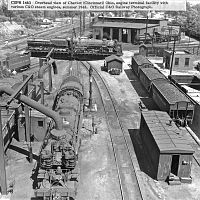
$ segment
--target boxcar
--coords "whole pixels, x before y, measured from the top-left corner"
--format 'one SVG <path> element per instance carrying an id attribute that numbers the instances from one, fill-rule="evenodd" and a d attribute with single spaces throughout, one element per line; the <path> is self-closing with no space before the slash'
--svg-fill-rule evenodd
<path id="1" fill-rule="evenodd" d="M 172 118 L 179 121 L 187 121 L 191 122 L 193 118 L 195 104 L 181 91 L 173 84 L 171 83 L 166 79 L 167 80 L 161 79 L 157 79 L 152 82 L 152 85 L 151 90 L 153 99 L 158 106 L 162 111 L 167 111 L 171 118 Z"/>
<path id="2" fill-rule="evenodd" d="M 166 80 L 166 78 L 158 69 L 154 68 L 141 68 L 139 72 L 139 78 L 141 82 L 147 91 L 150 91 L 151 85 L 153 81 L 158 79 L 162 79 Z"/>
<path id="3" fill-rule="evenodd" d="M 191 178 L 191 170 L 194 151 L 184 136 L 181 131 L 175 124 L 166 112 L 156 111 L 143 111 L 142 113 L 140 127 L 140 133 L 144 147 L 148 153 L 148 158 L 150 159 L 152 167 L 152 177 L 160 181 L 166 181 L 172 173 L 179 178 L 181 182 L 186 183 L 191 183 L 192 179 Z"/>
<path id="4" fill-rule="evenodd" d="M 153 65 L 145 56 L 141 55 L 134 55 L 132 58 L 132 64 L 131 66 L 136 75 L 139 76 L 139 70 L 142 68 L 150 68 L 148 67 L 152 68 L 154 67 Z"/>

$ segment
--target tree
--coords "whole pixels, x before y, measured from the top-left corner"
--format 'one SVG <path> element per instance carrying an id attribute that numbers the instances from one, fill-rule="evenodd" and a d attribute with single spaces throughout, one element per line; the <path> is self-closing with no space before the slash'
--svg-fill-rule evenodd
<path id="1" fill-rule="evenodd" d="M 5 16 L 8 17 L 9 17 L 10 21 L 11 23 L 12 21 L 12 17 L 14 17 L 15 16 L 13 11 L 8 10 L 7 5 L 6 4 L 2 4 L 2 10 Z"/>

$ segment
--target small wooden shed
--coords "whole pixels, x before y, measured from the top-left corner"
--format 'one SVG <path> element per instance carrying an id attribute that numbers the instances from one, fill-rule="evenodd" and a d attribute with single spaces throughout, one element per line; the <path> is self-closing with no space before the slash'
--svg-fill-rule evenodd
<path id="1" fill-rule="evenodd" d="M 109 56 L 105 58 L 106 64 L 106 68 L 109 73 L 114 74 L 120 74 L 122 71 L 123 62 L 124 62 L 122 58 L 118 56 L 114 55 L 110 55 L 112 56 Z"/>
<path id="2" fill-rule="evenodd" d="M 161 180 L 165 181 L 172 175 L 176 176 L 179 180 L 181 182 L 191 183 L 192 179 L 190 175 L 191 175 L 191 171 L 192 161 L 194 151 L 187 141 L 180 129 L 174 123 L 166 112 L 158 111 L 143 111 L 142 114 L 140 128 L 140 132 L 142 139 L 144 145 L 149 155 L 153 165 L 154 172 L 154 176 L 157 180 Z"/>
<path id="3" fill-rule="evenodd" d="M 35 137 L 33 138 L 37 141 L 43 141 L 45 135 L 47 130 L 47 123 L 48 117 L 45 115 L 36 110 L 31 110 L 30 115 L 30 126 L 31 135 Z M 25 117 L 24 113 L 21 113 L 19 116 L 18 121 L 18 125 L 19 141 L 29 141 L 29 137 L 26 133 L 25 126 Z"/>
<path id="4" fill-rule="evenodd" d="M 147 47 L 143 42 L 139 47 L 139 54 L 143 56 L 147 56 L 147 50 L 148 52 Z"/>

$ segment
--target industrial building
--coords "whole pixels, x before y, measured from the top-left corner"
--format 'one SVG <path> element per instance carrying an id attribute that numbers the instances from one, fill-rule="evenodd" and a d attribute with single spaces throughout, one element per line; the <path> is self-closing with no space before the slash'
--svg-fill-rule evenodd
<path id="1" fill-rule="evenodd" d="M 115 17 L 106 17 L 100 16 L 96 18 L 95 18 L 92 26 L 93 30 L 93 38 L 99 39 L 103 39 L 103 37 L 106 37 L 114 40 L 115 39 L 119 41 L 119 42 L 130 43 L 134 43 L 134 42 L 136 35 L 142 34 L 146 33 L 146 31 L 151 35 L 152 35 L 154 31 L 159 32 L 161 32 L 162 28 L 167 27 L 167 20 L 165 19 L 155 19 L 149 18 L 147 21 L 147 18 L 135 18 Z"/>
<path id="2" fill-rule="evenodd" d="M 194 68 L 193 63 L 196 59 L 196 55 L 190 53 L 190 52 L 183 50 L 178 50 L 174 52 L 174 56 L 172 66 L 173 70 L 190 70 Z M 165 67 L 166 69 L 170 69 L 172 60 L 172 56 L 173 52 L 172 50 L 164 50 L 164 59 Z"/>

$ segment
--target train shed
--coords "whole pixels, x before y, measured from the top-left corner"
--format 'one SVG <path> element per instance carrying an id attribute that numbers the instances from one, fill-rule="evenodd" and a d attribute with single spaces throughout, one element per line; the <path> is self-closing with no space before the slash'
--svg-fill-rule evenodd
<path id="1" fill-rule="evenodd" d="M 183 183 L 191 183 L 192 181 L 191 174 L 192 158 L 194 151 L 188 143 L 186 139 L 179 128 L 174 123 L 166 112 L 158 111 L 143 111 L 142 114 L 140 128 L 140 134 L 142 138 L 143 143 L 146 149 L 149 154 L 154 171 L 153 176 L 156 179 L 160 181 L 169 181 L 170 184 Z M 171 177 L 175 177 L 174 179 L 170 179 Z"/>

